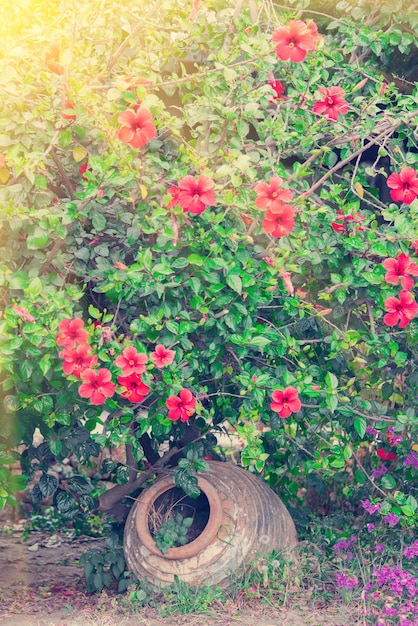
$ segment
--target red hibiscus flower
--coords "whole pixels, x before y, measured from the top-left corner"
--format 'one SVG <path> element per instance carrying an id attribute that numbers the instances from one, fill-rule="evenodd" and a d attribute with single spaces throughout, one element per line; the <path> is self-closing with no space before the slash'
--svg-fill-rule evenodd
<path id="1" fill-rule="evenodd" d="M 383 267 L 387 270 L 385 277 L 385 283 L 397 285 L 400 279 L 402 289 L 409 290 L 413 287 L 414 283 L 412 276 L 418 276 L 418 266 L 410 260 L 409 256 L 403 253 L 402 253 L 396 259 L 392 258 L 385 259 L 382 263 Z"/>
<path id="2" fill-rule="evenodd" d="M 92 405 L 99 405 L 104 403 L 106 399 L 112 397 L 115 392 L 115 384 L 111 380 L 111 372 L 105 368 L 100 368 L 97 372 L 92 369 L 88 368 L 81 373 L 82 383 L 79 388 L 79 395 L 84 398 L 89 398 Z"/>
<path id="3" fill-rule="evenodd" d="M 143 401 L 146 395 L 148 395 L 150 391 L 150 387 L 144 384 L 142 380 L 140 375 L 134 374 L 130 374 L 132 375 L 124 377 L 122 376 L 118 376 L 118 381 L 121 386 L 123 390 L 120 394 L 123 398 L 127 399 L 131 402 L 135 403 L 139 403 Z"/>
<path id="4" fill-rule="evenodd" d="M 323 87 L 318 89 L 319 93 L 324 96 L 323 100 L 316 102 L 313 106 L 313 112 L 321 115 L 325 115 L 331 121 L 336 121 L 339 115 L 345 115 L 348 111 L 348 103 L 343 97 L 345 94 L 345 90 L 338 87 L 325 88 Z"/>
<path id="5" fill-rule="evenodd" d="M 313 32 L 311 23 L 308 28 L 306 23 L 300 20 L 291 20 L 287 27 L 282 26 L 275 30 L 272 35 L 272 41 L 276 46 L 276 55 L 282 60 L 290 60 L 294 62 L 300 62 L 305 59 L 307 51 L 314 50 L 317 38 Z"/>
<path id="6" fill-rule="evenodd" d="M 12 307 L 15 311 L 17 315 L 18 315 L 27 322 L 31 323 L 35 323 L 35 318 L 23 307 L 19 306 L 15 304 L 12 304 Z"/>
<path id="7" fill-rule="evenodd" d="M 207 206 L 215 204 L 216 200 L 214 191 L 212 189 L 214 183 L 212 179 L 204 175 L 200 175 L 197 180 L 190 175 L 188 175 L 179 181 L 178 185 L 180 192 L 177 199 L 178 203 L 183 209 L 184 212 L 189 212 L 193 214 L 199 214 L 205 211 Z"/>
<path id="8" fill-rule="evenodd" d="M 270 178 L 268 183 L 261 181 L 255 185 L 254 190 L 257 195 L 255 202 L 256 207 L 263 210 L 269 209 L 272 210 L 283 205 L 283 203 L 289 202 L 293 198 L 293 193 L 288 189 L 282 189 L 281 186 L 283 182 L 282 178 L 275 176 Z"/>
<path id="9" fill-rule="evenodd" d="M 59 63 L 60 55 L 60 46 L 56 43 L 52 43 L 46 53 L 45 58 L 45 63 L 49 70 L 59 75 L 64 74 L 65 70 L 62 64 Z"/>
<path id="10" fill-rule="evenodd" d="M 74 348 L 67 347 L 60 353 L 60 357 L 64 359 L 63 366 L 63 370 L 66 375 L 74 374 L 80 380 L 82 372 L 88 368 L 94 367 L 97 363 L 97 356 L 90 355 L 91 347 L 87 344 L 82 344 Z"/>
<path id="11" fill-rule="evenodd" d="M 129 269 L 126 265 L 118 261 L 115 261 L 114 264 L 114 266 L 118 269 L 122 271 L 125 271 Z"/>
<path id="12" fill-rule="evenodd" d="M 416 315 L 418 311 L 418 305 L 414 300 L 412 293 L 403 289 L 399 294 L 399 299 L 394 297 L 390 297 L 385 300 L 384 305 L 387 312 L 383 319 L 384 323 L 390 326 L 394 326 L 399 323 L 399 328 L 406 327 Z"/>
<path id="13" fill-rule="evenodd" d="M 383 449 L 385 448 L 381 448 L 377 450 L 376 449 L 376 453 L 379 458 L 383 460 L 395 460 L 398 458 L 397 457 L 396 453 L 389 451 L 391 452 L 387 452 Z"/>
<path id="14" fill-rule="evenodd" d="M 279 272 L 284 282 L 285 287 L 290 296 L 294 296 L 294 287 L 291 278 L 291 273 L 286 271 L 282 268 L 280 268 Z"/>
<path id="15" fill-rule="evenodd" d="M 298 392 L 296 388 L 291 386 L 283 390 L 277 390 L 273 391 L 272 396 L 273 401 L 270 405 L 270 407 L 274 412 L 278 413 L 281 418 L 285 418 L 289 417 L 291 413 L 297 413 L 301 408 L 301 403 L 298 396 Z"/>
<path id="16" fill-rule="evenodd" d="M 129 376 L 133 374 L 140 374 L 144 373 L 146 369 L 145 364 L 147 363 L 148 359 L 147 355 L 143 353 L 138 353 L 134 346 L 129 346 L 123 350 L 122 354 L 115 359 L 114 364 L 122 370 L 122 376 Z"/>
<path id="17" fill-rule="evenodd" d="M 394 173 L 389 176 L 387 180 L 387 184 L 390 189 L 390 197 L 396 202 L 402 202 L 406 204 L 410 204 L 414 201 L 418 194 L 418 181 L 417 172 L 411 167 L 402 168 L 400 174 Z"/>
<path id="18" fill-rule="evenodd" d="M 282 97 L 285 92 L 285 90 L 282 84 L 279 80 L 270 80 L 272 81 L 268 81 L 268 85 L 272 88 L 275 93 L 274 99 L 270 100 L 270 103 L 274 103 L 274 101 L 278 101 L 282 99 Z"/>
<path id="19" fill-rule="evenodd" d="M 63 112 L 61 115 L 62 118 L 66 120 L 76 120 L 76 115 Z M 66 101 L 63 106 L 63 110 L 73 109 L 76 107 L 75 106 L 72 102 L 68 101 Z"/>
<path id="20" fill-rule="evenodd" d="M 171 396 L 166 399 L 166 407 L 169 409 L 168 414 L 169 419 L 173 421 L 179 420 L 185 423 L 195 412 L 196 404 L 196 400 L 193 396 L 190 390 L 184 388 L 180 391 L 178 396 Z"/>
<path id="21" fill-rule="evenodd" d="M 340 208 L 337 212 L 337 217 L 336 221 L 332 222 L 331 226 L 335 232 L 342 233 L 347 233 L 347 222 L 353 222 L 358 223 L 365 219 L 365 217 L 360 215 L 357 212 L 353 215 L 349 214 L 344 216 Z M 359 231 L 364 231 L 364 226 L 360 226 L 356 229 Z"/>
<path id="22" fill-rule="evenodd" d="M 81 165 L 79 169 L 79 173 L 82 175 L 82 179 L 86 181 L 90 180 L 84 175 L 88 170 L 88 172 L 92 172 L 92 168 L 89 168 L 88 165 L 88 160 L 83 164 Z"/>
<path id="23" fill-rule="evenodd" d="M 156 129 L 153 123 L 152 113 L 148 110 L 140 107 L 137 111 L 127 110 L 119 114 L 118 121 L 122 126 L 118 133 L 118 137 L 122 142 L 130 145 L 134 148 L 138 149 L 143 147 L 156 136 Z"/>
<path id="24" fill-rule="evenodd" d="M 172 197 L 168 204 L 167 203 L 167 208 L 173 208 L 178 205 L 180 205 L 179 200 L 179 195 L 181 191 L 182 190 L 178 187 L 173 185 L 172 187 L 171 185 L 167 191 Z"/>
<path id="25" fill-rule="evenodd" d="M 81 344 L 86 343 L 89 337 L 87 332 L 84 328 L 84 324 L 83 320 L 79 318 L 75 318 L 74 320 L 62 320 L 57 328 L 61 331 L 56 337 L 56 341 L 57 345 L 71 348 L 75 346 L 76 343 Z"/>
<path id="26" fill-rule="evenodd" d="M 292 206 L 284 204 L 279 205 L 266 211 L 264 217 L 262 224 L 264 231 L 276 238 L 284 237 L 292 231 L 294 224 L 295 209 Z"/>
<path id="27" fill-rule="evenodd" d="M 166 348 L 161 343 L 155 346 L 155 351 L 150 354 L 150 358 L 155 364 L 158 368 L 162 368 L 171 364 L 175 357 L 175 351 Z"/>

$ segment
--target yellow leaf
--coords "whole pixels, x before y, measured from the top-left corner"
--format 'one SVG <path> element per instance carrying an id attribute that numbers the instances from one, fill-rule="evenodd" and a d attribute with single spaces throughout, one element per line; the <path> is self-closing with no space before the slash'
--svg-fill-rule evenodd
<path id="1" fill-rule="evenodd" d="M 354 185 L 355 188 L 357 192 L 361 199 L 364 195 L 364 190 L 361 184 L 362 183 L 356 182 Z"/>
<path id="2" fill-rule="evenodd" d="M 140 194 L 141 192 L 141 197 L 144 201 L 147 198 L 148 194 L 148 192 L 145 186 L 141 184 L 139 184 Z"/>
<path id="3" fill-rule="evenodd" d="M 411 447 L 413 451 L 418 452 L 418 444 L 413 444 Z"/>
<path id="4" fill-rule="evenodd" d="M 84 148 L 77 146 L 73 149 L 72 154 L 74 159 L 77 163 L 81 161 L 86 157 L 88 153 Z"/>
<path id="5" fill-rule="evenodd" d="M 120 96 L 120 91 L 123 91 L 112 87 L 107 92 L 107 100 L 109 101 L 113 101 L 117 100 Z"/>
<path id="6" fill-rule="evenodd" d="M 71 50 L 68 48 L 63 51 L 60 52 L 59 59 L 62 64 L 65 65 L 69 66 L 71 64 L 72 58 L 72 54 Z"/>
<path id="7" fill-rule="evenodd" d="M 2 167 L 0 169 L 0 183 L 2 184 L 6 184 L 8 181 L 10 177 L 10 172 L 8 168 Z"/>

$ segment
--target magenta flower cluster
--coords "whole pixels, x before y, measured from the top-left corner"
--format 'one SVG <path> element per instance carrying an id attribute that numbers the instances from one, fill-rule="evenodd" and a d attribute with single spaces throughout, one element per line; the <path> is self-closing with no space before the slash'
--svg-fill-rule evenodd
<path id="1" fill-rule="evenodd" d="M 413 451 L 407 455 L 404 460 L 403 463 L 404 466 L 410 466 L 416 469 L 418 469 L 418 457 L 417 452 Z"/>
<path id="2" fill-rule="evenodd" d="M 383 463 L 380 468 L 376 470 L 372 470 L 372 477 L 376 479 L 380 478 L 382 476 L 387 473 L 388 469 Z"/>
<path id="3" fill-rule="evenodd" d="M 414 598 L 418 591 L 417 586 L 417 580 L 409 571 L 401 569 L 398 566 L 392 567 L 385 565 L 378 569 L 373 570 L 377 580 L 377 586 L 381 587 L 387 584 L 392 591 L 402 596 L 403 591 L 405 590 L 410 598 Z"/>
<path id="4" fill-rule="evenodd" d="M 339 588 L 344 588 L 347 590 L 351 589 L 355 587 L 358 587 L 359 583 L 357 577 L 353 576 L 347 576 L 347 575 L 343 573 L 339 573 L 337 574 L 336 575 L 336 583 Z"/>
<path id="5" fill-rule="evenodd" d="M 416 540 L 409 546 L 405 547 L 404 551 L 404 555 L 407 559 L 411 559 L 418 556 L 418 540 Z"/>
<path id="6" fill-rule="evenodd" d="M 375 513 L 376 511 L 380 511 L 381 507 L 381 503 L 379 502 L 372 504 L 369 499 L 361 500 L 361 504 L 364 509 L 371 515 Z"/>

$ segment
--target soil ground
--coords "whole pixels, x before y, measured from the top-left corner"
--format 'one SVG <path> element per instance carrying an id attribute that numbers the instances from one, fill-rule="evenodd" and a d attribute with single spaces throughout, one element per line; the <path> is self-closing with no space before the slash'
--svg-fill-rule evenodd
<path id="1" fill-rule="evenodd" d="M 41 533 L 31 533 L 27 541 L 23 541 L 21 530 L 5 530 L 0 528 L 0 623 L 9 626 L 195 626 L 199 625 L 214 626 L 345 626 L 363 623 L 356 608 L 338 605 L 318 610 L 302 605 L 289 609 L 270 608 L 260 600 L 246 601 L 242 607 L 233 600 L 224 605 L 220 603 L 210 608 L 203 614 L 172 614 L 162 619 L 156 609 L 147 607 L 129 611 L 123 607 L 119 597 L 109 592 L 90 596 L 85 590 L 82 565 L 78 563 L 81 554 L 99 545 L 102 540 L 87 538 L 70 539 L 64 535 L 49 535 Z"/>

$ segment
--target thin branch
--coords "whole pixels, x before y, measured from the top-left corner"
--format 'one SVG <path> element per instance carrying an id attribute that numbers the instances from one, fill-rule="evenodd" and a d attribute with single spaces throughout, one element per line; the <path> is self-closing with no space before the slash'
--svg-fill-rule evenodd
<path id="1" fill-rule="evenodd" d="M 131 38 L 135 36 L 141 29 L 143 26 L 143 22 L 141 19 L 136 25 L 130 33 L 126 37 L 109 60 L 107 66 L 107 70 L 111 70 L 112 68 L 126 49 L 129 43 Z"/>
<path id="2" fill-rule="evenodd" d="M 71 199 L 74 200 L 76 199 L 74 189 L 71 181 L 67 175 L 64 168 L 61 163 L 53 147 L 51 147 L 51 157 L 56 165 L 62 180 L 63 181 Z"/>
<path id="3" fill-rule="evenodd" d="M 395 132 L 398 127 L 410 120 L 414 117 L 418 115 L 418 110 L 415 110 L 408 115 L 405 119 L 400 119 L 388 129 L 386 129 L 359 149 L 338 163 L 333 167 L 313 185 L 311 186 L 309 190 L 303 193 L 298 197 L 302 198 L 307 197 L 327 180 L 330 176 L 348 164 L 354 159 L 366 151 L 374 145 L 379 144 L 379 140 L 391 135 Z"/>

